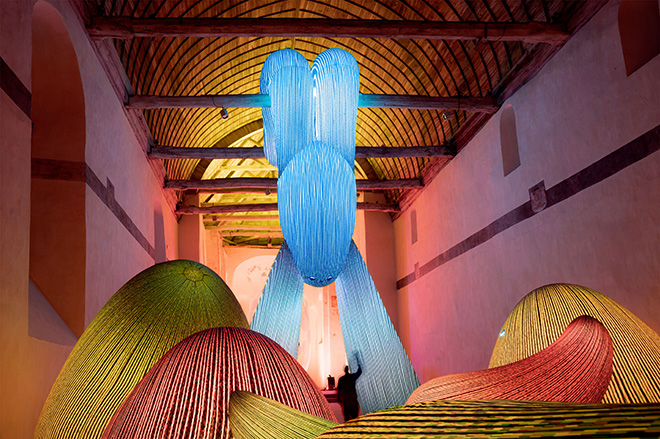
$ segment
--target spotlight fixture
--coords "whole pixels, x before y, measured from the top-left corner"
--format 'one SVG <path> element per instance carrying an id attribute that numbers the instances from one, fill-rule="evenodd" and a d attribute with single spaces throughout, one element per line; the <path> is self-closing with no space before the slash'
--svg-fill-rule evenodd
<path id="1" fill-rule="evenodd" d="M 220 111 L 220 116 L 221 114 L 222 119 L 227 119 L 229 116 L 227 109 L 224 107 L 222 107 Z"/>
<path id="2" fill-rule="evenodd" d="M 453 114 L 448 112 L 444 112 L 442 115 L 442 120 L 444 121 L 448 121 L 452 119 L 453 119 Z"/>

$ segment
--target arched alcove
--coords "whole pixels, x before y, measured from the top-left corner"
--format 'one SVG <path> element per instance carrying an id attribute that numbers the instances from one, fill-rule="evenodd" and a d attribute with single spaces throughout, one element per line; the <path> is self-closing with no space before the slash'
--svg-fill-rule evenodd
<path id="1" fill-rule="evenodd" d="M 85 324 L 85 271 L 86 249 L 85 200 L 85 110 L 82 83 L 75 51 L 64 22 L 55 8 L 43 0 L 34 5 L 32 23 L 32 117 L 33 127 L 31 153 L 32 157 L 30 247 L 30 278 L 34 286 L 49 302 L 57 316 L 53 315 L 50 324 L 57 321 L 58 316 L 78 337 L 82 334 Z M 29 321 L 29 334 L 39 338 L 40 329 L 47 322 Z M 47 319 L 42 313 L 39 320 Z"/>
<path id="2" fill-rule="evenodd" d="M 515 112 L 512 105 L 506 105 L 503 109 L 500 118 L 500 129 L 501 151 L 504 177 L 521 165 L 519 153 L 516 127 Z"/>
<path id="3" fill-rule="evenodd" d="M 619 6 L 618 15 L 619 30 L 622 49 L 627 75 L 630 75 L 660 53 L 660 8 L 657 0 L 623 0 Z"/>
<path id="4" fill-rule="evenodd" d="M 253 316 L 271 268 L 275 260 L 276 255 L 262 255 L 251 257 L 240 263 L 235 269 L 232 276 L 232 291 L 241 305 L 249 321 L 251 321 Z"/>

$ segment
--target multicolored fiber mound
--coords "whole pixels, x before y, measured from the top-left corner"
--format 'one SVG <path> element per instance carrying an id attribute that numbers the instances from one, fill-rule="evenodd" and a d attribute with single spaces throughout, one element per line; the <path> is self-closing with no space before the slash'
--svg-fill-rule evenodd
<path id="1" fill-rule="evenodd" d="M 89 325 L 73 349 L 52 388 L 43 408 L 35 430 L 35 438 L 95 439 L 99 437 L 119 406 L 152 366 L 172 347 L 190 335 L 205 329 L 218 326 L 235 326 L 247 328 L 248 322 L 236 298 L 221 278 L 207 267 L 192 261 L 178 260 L 154 265 L 129 280 L 103 307 Z"/>
<path id="2" fill-rule="evenodd" d="M 660 402 L 660 336 L 630 312 L 609 298 L 597 292 L 581 286 L 566 284 L 553 284 L 536 289 L 523 298 L 514 308 L 504 324 L 502 331 L 504 335 L 498 338 L 491 359 L 489 367 L 496 367 L 522 360 L 546 348 L 560 335 L 572 320 L 581 315 L 590 315 L 602 323 L 608 331 L 612 339 L 613 347 L 613 375 L 608 389 L 603 398 L 603 403 L 635 403 Z"/>
<path id="3" fill-rule="evenodd" d="M 660 404 L 617 405 L 479 400 L 475 401 L 437 401 L 399 407 L 369 414 L 340 425 L 320 435 L 319 439 L 400 438 L 541 438 L 554 437 L 579 438 L 625 438 L 660 437 Z"/>
<path id="4" fill-rule="evenodd" d="M 236 391 L 231 394 L 229 408 L 231 431 L 235 439 L 280 439 L 284 438 L 307 439 L 312 439 L 334 427 L 338 423 L 307 414 L 267 398 L 248 392 Z"/>
<path id="5" fill-rule="evenodd" d="M 157 362 L 126 399 L 108 425 L 102 438 L 124 438 L 231 439 L 228 410 L 230 395 L 237 390 L 249 391 L 274 400 L 303 412 L 332 421 L 336 419 L 328 403 L 305 370 L 279 345 L 265 336 L 250 330 L 240 328 L 224 327 L 209 329 L 190 336 L 170 350 L 162 359 Z"/>
<path id="6" fill-rule="evenodd" d="M 612 342 L 606 328 L 591 316 L 581 316 L 574 320 L 557 340 L 544 350 L 523 360 L 496 368 L 435 378 L 417 388 L 407 400 L 408 405 L 422 402 L 440 400 L 465 400 L 488 399 L 538 401 L 583 402 L 597 403 L 601 401 L 609 384 L 612 374 Z"/>

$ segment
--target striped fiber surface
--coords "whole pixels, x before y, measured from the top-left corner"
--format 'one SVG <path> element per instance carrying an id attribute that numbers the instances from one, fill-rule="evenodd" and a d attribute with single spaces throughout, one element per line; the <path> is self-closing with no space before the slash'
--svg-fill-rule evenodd
<path id="1" fill-rule="evenodd" d="M 299 338 L 302 313 L 304 282 L 297 269 L 291 253 L 284 240 L 272 266 L 252 320 L 250 328 L 255 331 L 265 335 L 275 341 L 296 359 L 298 355 Z"/>
<path id="2" fill-rule="evenodd" d="M 436 401 L 394 408 L 366 415 L 338 426 L 320 435 L 319 439 L 388 438 L 536 438 L 559 437 L 572 438 L 660 438 L 660 404 L 611 405 L 546 402 L 534 402 L 477 400 L 473 401 Z"/>
<path id="3" fill-rule="evenodd" d="M 236 439 L 313 439 L 337 425 L 335 422 L 313 416 L 267 398 L 248 392 L 236 391 L 231 394 L 229 408 L 229 416 L 231 428 L 231 432 Z"/>
<path id="4" fill-rule="evenodd" d="M 236 390 L 249 391 L 272 399 L 312 415 L 335 421 L 335 417 L 325 398 L 304 369 L 279 345 L 261 334 L 242 328 L 223 327 L 205 330 L 191 336 L 177 345 L 158 361 L 130 394 L 109 423 L 102 438 L 133 438 L 220 439 L 230 438 L 228 405 L 231 393 Z"/>
<path id="5" fill-rule="evenodd" d="M 607 328 L 613 343 L 613 377 L 603 399 L 603 403 L 633 403 L 660 402 L 660 336 L 625 308 L 602 294 L 581 286 L 566 284 L 553 284 L 536 289 L 523 298 L 514 308 L 503 326 L 504 335 L 497 339 L 489 367 L 495 367 L 521 360 L 542 350 L 551 344 L 559 336 L 572 320 L 581 315 L 589 315 L 597 319 Z"/>
<path id="6" fill-rule="evenodd" d="M 582 316 L 574 320 L 554 343 L 542 351 L 523 360 L 505 366 L 473 372 L 445 376 L 433 379 L 422 385 L 412 393 L 406 404 L 414 404 L 427 401 L 442 400 L 464 400 L 487 399 L 597 403 L 601 401 L 609 384 L 612 374 L 612 342 L 605 327 L 592 317 Z"/>
<path id="7" fill-rule="evenodd" d="M 248 327 L 247 319 L 232 292 L 219 276 L 205 266 L 191 261 L 177 260 L 155 265 L 143 271 L 127 282 L 102 308 L 86 329 L 69 356 L 56 380 L 44 405 L 35 430 L 34 438 L 94 439 L 100 437 L 105 427 L 119 406 L 152 366 L 172 347 L 193 333 L 215 326 L 233 326 Z"/>
<path id="8" fill-rule="evenodd" d="M 359 403 L 364 414 L 403 404 L 414 390 L 419 386 L 418 378 L 395 330 L 366 265 L 354 241 L 352 241 L 346 265 L 336 281 L 338 307 L 343 338 L 350 369 L 356 371 L 359 365 L 363 371 L 356 383 L 356 390 Z"/>

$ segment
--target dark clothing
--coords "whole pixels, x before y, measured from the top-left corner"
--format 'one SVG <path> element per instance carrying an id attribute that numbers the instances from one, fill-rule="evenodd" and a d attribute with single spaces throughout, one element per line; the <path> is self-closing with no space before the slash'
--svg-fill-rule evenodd
<path id="1" fill-rule="evenodd" d="M 339 378 L 337 388 L 339 401 L 342 405 L 345 421 L 358 417 L 359 407 L 355 386 L 355 382 L 362 372 L 359 366 L 357 372 L 353 374 L 347 372 L 346 374 Z"/>

